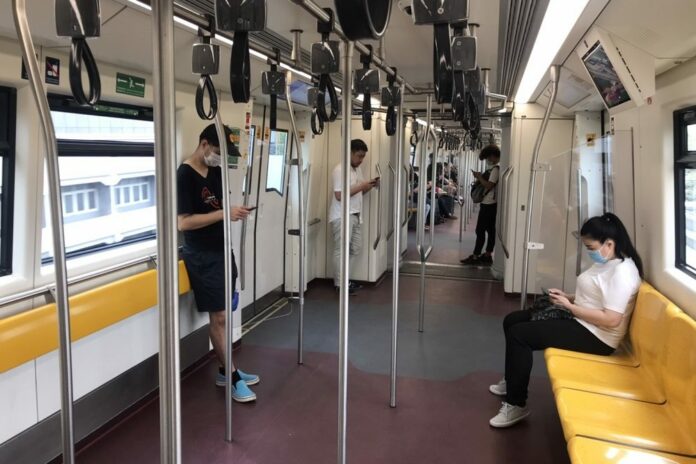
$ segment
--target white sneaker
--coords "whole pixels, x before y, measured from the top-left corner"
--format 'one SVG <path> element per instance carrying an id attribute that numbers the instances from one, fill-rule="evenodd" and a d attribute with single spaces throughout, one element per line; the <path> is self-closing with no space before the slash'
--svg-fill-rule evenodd
<path id="1" fill-rule="evenodd" d="M 499 396 L 505 396 L 507 392 L 506 387 L 506 383 L 505 379 L 503 379 L 496 384 L 494 384 L 489 386 L 489 391 L 493 394 Z"/>
<path id="2" fill-rule="evenodd" d="M 503 402 L 498 414 L 489 421 L 489 423 L 492 427 L 501 428 L 509 427 L 525 419 L 530 414 L 529 407 L 520 407 Z"/>

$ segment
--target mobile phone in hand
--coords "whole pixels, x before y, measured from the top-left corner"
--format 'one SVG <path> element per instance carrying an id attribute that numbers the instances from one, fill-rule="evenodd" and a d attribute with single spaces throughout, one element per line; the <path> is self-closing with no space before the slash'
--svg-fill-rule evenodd
<path id="1" fill-rule="evenodd" d="M 246 211 L 252 211 L 258 208 L 256 207 L 258 206 L 249 206 L 251 207 L 246 207 L 244 208 L 248 210 Z"/>
<path id="2" fill-rule="evenodd" d="M 548 296 L 549 296 L 549 292 L 547 288 L 541 287 L 541 292 L 542 290 L 543 295 Z"/>

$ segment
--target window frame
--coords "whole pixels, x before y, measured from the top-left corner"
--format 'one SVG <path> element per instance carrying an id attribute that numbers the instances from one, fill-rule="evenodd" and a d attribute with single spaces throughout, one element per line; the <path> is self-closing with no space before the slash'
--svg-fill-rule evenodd
<path id="1" fill-rule="evenodd" d="M 15 168 L 16 109 L 17 92 L 15 88 L 0 86 L 0 93 L 7 99 L 7 107 L 0 110 L 0 128 L 5 128 L 4 134 L 0 132 L 0 161 L 3 165 L 2 172 L 2 199 L 2 212 L 0 216 L 0 276 L 11 275 L 13 270 L 14 206 Z"/>
<path id="2" fill-rule="evenodd" d="M 265 192 L 275 192 L 282 197 L 286 186 L 286 161 L 288 154 L 288 149 L 291 149 L 292 139 L 291 141 L 289 131 L 285 129 L 275 129 L 270 131 L 268 146 L 268 157 L 266 178 L 265 187 Z M 286 133 L 285 153 L 283 154 L 283 158 L 280 190 L 273 187 L 269 188 L 268 186 L 268 182 L 270 170 L 270 156 L 279 156 L 277 155 L 270 155 L 270 146 L 274 131 L 276 133 Z"/>
<path id="3" fill-rule="evenodd" d="M 142 158 L 149 157 L 154 157 L 154 143 L 140 142 L 126 142 L 95 140 L 62 140 L 57 140 L 59 157 L 134 157 Z M 78 105 L 72 97 L 55 94 L 48 94 L 49 105 L 50 111 L 64 112 L 88 115 L 112 117 L 135 120 L 154 121 L 152 108 L 114 102 L 100 101 L 96 109 L 91 107 L 85 107 Z M 92 246 L 66 253 L 66 258 L 71 259 L 131 245 L 156 239 L 156 229 L 149 233 L 141 233 L 114 243 Z M 53 263 L 53 256 L 41 259 L 41 266 Z M 118 207 L 127 207 L 133 205 L 129 203 Z M 150 197 L 154 193 L 148 186 Z"/>
<path id="4" fill-rule="evenodd" d="M 685 206 L 686 194 L 686 183 L 685 178 L 687 169 L 696 169 L 696 150 L 688 151 L 688 126 L 696 125 L 696 106 L 692 106 L 674 112 L 674 174 L 675 196 L 675 229 L 676 234 L 675 267 L 691 277 L 696 279 L 696 268 L 687 263 L 686 254 L 687 245 L 686 234 L 686 210 Z"/>

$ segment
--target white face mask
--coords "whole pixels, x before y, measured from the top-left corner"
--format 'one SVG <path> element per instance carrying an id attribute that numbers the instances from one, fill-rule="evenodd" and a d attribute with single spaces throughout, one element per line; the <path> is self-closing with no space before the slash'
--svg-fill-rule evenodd
<path id="1" fill-rule="evenodd" d="M 209 167 L 217 167 L 221 165 L 221 155 L 213 152 L 214 151 L 210 151 L 208 154 L 204 155 L 204 160 L 205 164 Z"/>

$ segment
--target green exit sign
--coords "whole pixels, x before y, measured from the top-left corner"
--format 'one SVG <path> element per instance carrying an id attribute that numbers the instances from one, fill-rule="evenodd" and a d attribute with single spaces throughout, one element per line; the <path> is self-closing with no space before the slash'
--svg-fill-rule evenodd
<path id="1" fill-rule="evenodd" d="M 145 79 L 140 77 L 130 75 L 122 73 L 117 73 L 116 80 L 116 92 L 119 93 L 143 98 L 145 94 Z"/>

